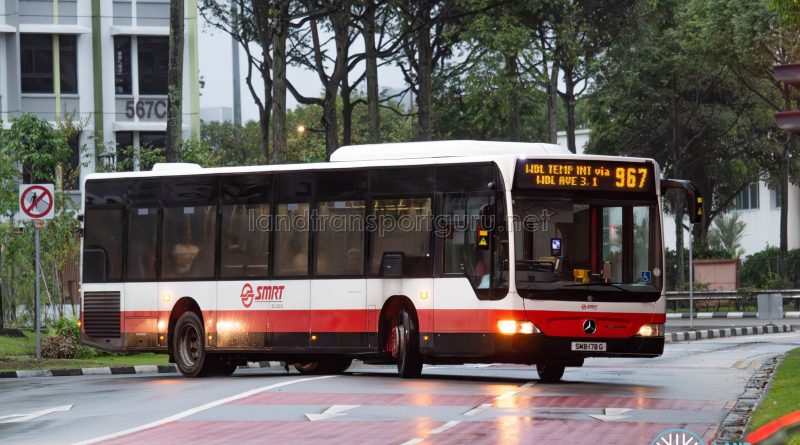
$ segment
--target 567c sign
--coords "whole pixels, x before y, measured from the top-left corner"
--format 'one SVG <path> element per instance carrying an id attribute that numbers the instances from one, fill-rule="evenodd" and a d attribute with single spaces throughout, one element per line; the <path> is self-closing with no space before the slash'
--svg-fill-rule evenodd
<path id="1" fill-rule="evenodd" d="M 165 119 L 167 115 L 167 101 L 164 99 L 141 99 L 136 101 L 132 100 L 125 101 L 125 116 L 132 119 L 135 116 L 141 119 L 151 119 L 154 117 L 158 119 Z"/>

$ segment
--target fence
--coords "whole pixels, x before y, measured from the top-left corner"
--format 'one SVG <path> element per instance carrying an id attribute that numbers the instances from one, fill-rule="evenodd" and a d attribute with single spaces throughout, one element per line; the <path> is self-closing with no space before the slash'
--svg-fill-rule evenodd
<path id="1" fill-rule="evenodd" d="M 783 298 L 784 311 L 800 311 L 800 289 L 789 289 L 787 290 L 737 291 L 707 291 L 693 292 L 694 310 L 699 312 L 718 311 L 737 311 L 756 310 L 758 294 L 780 294 Z M 689 312 L 689 292 L 674 292 L 667 292 L 667 312 Z"/>

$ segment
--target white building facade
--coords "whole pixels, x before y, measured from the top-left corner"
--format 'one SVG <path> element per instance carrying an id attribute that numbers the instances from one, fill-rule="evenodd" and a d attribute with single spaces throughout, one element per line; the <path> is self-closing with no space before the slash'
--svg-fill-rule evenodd
<path id="1" fill-rule="evenodd" d="M 741 222 L 745 222 L 746 226 L 744 235 L 741 241 L 741 246 L 745 256 L 758 252 L 769 246 L 780 247 L 780 192 L 770 188 L 767 183 L 760 181 L 751 184 L 735 198 L 732 211 L 739 212 Z M 788 199 L 789 203 L 788 226 L 788 249 L 800 248 L 800 188 L 790 183 Z M 665 246 L 671 249 L 676 249 L 676 236 L 674 216 L 664 214 L 664 234 Z M 581 154 L 590 137 L 590 129 L 578 129 L 576 133 L 576 144 L 577 152 Z M 558 132 L 558 144 L 567 147 L 567 142 L 565 132 Z M 684 239 L 685 247 L 689 248 L 689 238 L 687 230 Z"/>
<path id="2" fill-rule="evenodd" d="M 13 115 L 30 112 L 53 123 L 67 114 L 73 114 L 73 121 L 83 123 L 85 127 L 73 144 L 72 164 L 82 164 L 81 177 L 94 171 L 99 154 L 104 151 L 122 153 L 121 147 L 149 145 L 164 147 L 167 110 L 167 79 L 169 20 L 169 0 L 0 0 L 0 118 L 7 128 Z M 200 136 L 197 0 L 186 0 L 183 105 L 183 137 Z"/>

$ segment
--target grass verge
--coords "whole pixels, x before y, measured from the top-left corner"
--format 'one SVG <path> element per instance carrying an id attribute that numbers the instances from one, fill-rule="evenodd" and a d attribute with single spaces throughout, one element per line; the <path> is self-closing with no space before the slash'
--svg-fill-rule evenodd
<path id="1" fill-rule="evenodd" d="M 23 329 L 24 338 L 10 337 L 0 335 L 0 371 L 35 370 L 85 368 L 96 367 L 110 367 L 144 365 L 168 365 L 168 358 L 167 354 L 141 353 L 136 353 L 125 355 L 115 355 L 103 353 L 93 357 L 76 359 L 42 359 L 37 361 L 33 356 L 35 352 L 35 331 Z M 42 343 L 48 336 L 43 330 L 42 335 Z"/>
<path id="2" fill-rule="evenodd" d="M 787 353 L 780 365 L 772 382 L 768 393 L 753 415 L 750 424 L 749 431 L 753 431 L 773 420 L 781 416 L 800 409 L 800 347 Z M 790 445 L 800 445 L 800 433 L 794 433 L 786 443 Z"/>
<path id="3" fill-rule="evenodd" d="M 168 356 L 164 354 L 144 353 L 136 353 L 138 354 L 120 355 L 102 355 L 95 357 L 83 359 L 42 359 L 37 361 L 32 357 L 18 357 L 0 356 L 0 371 L 35 370 L 65 369 L 103 367 L 113 367 L 143 365 L 168 365 Z"/>

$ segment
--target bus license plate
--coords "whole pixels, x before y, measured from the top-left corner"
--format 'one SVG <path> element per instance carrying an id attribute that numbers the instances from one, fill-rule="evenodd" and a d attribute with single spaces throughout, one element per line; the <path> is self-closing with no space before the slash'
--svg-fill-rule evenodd
<path id="1" fill-rule="evenodd" d="M 571 351 L 592 352 L 604 352 L 607 350 L 606 347 L 607 346 L 605 342 L 571 342 Z"/>

